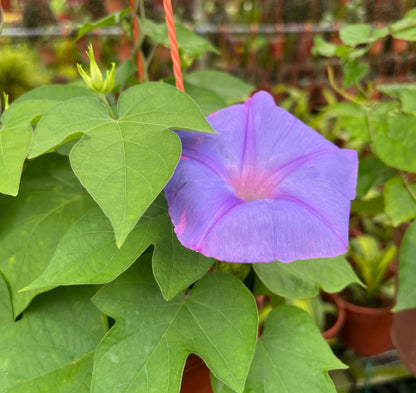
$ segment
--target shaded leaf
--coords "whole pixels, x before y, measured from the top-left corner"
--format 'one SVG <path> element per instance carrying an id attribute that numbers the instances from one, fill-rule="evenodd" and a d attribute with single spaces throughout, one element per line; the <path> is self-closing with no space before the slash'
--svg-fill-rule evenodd
<path id="1" fill-rule="evenodd" d="M 330 293 L 339 291 L 351 283 L 360 283 L 358 278 L 344 256 L 340 256 L 332 258 L 313 259 L 307 260 L 301 260 L 289 263 L 282 263 L 277 261 L 269 264 L 252 264 L 257 275 L 269 290 L 274 293 L 281 296 L 291 298 L 303 298 L 316 296 L 320 289 Z"/>
<path id="2" fill-rule="evenodd" d="M 67 159 L 53 155 L 48 155 L 30 164 L 24 174 L 21 189 L 19 196 L 15 198 L 3 196 L 0 200 L 0 208 L 2 212 L 2 218 L 0 222 L 0 270 L 4 275 L 10 288 L 15 316 L 19 315 L 35 295 L 47 289 L 24 292 L 17 292 L 30 283 L 44 270 L 55 251 L 55 249 L 61 238 L 77 219 L 88 209 L 95 205 L 83 190 L 70 168 Z"/>
<path id="3" fill-rule="evenodd" d="M 359 164 L 357 186 L 356 192 L 358 198 L 366 195 L 371 188 L 384 184 L 388 179 L 394 176 L 394 171 L 383 163 L 380 160 L 373 156 L 371 156 L 360 159 Z"/>
<path id="4" fill-rule="evenodd" d="M 404 91 L 416 91 L 416 84 L 410 83 L 395 83 L 391 84 L 381 84 L 377 85 L 377 90 L 392 97 L 396 98 L 400 98 L 401 93 Z"/>
<path id="5" fill-rule="evenodd" d="M 346 130 L 351 135 L 364 141 L 370 141 L 368 132 L 368 128 L 365 110 L 358 105 L 351 103 L 339 103 L 330 106 L 329 109 L 333 111 L 338 115 L 342 128 Z"/>
<path id="6" fill-rule="evenodd" d="M 225 73 L 213 70 L 205 70 L 203 71 L 198 71 L 185 76 L 185 81 L 200 88 L 208 89 L 215 93 L 225 101 L 227 105 L 242 101 L 250 97 L 250 93 L 254 90 L 253 86 L 237 78 Z"/>
<path id="7" fill-rule="evenodd" d="M 416 41 L 416 9 L 414 8 L 405 14 L 405 16 L 400 20 L 392 24 L 390 28 L 392 33 L 391 33 L 394 38 L 401 39 L 409 41 Z"/>
<path id="8" fill-rule="evenodd" d="M 118 25 L 123 18 L 129 13 L 129 8 L 113 13 L 97 21 L 92 23 L 88 22 L 78 28 L 77 37 L 76 35 L 75 41 L 79 40 L 83 36 L 92 31 L 99 28 L 113 26 Z"/>
<path id="9" fill-rule="evenodd" d="M 164 83 L 149 83 L 133 87 L 121 94 L 117 106 L 119 117 L 118 121 L 111 118 L 103 104 L 92 98 L 82 98 L 70 100 L 55 106 L 43 116 L 36 129 L 30 149 L 30 157 L 38 156 L 46 151 L 80 135 L 84 134 L 71 150 L 70 159 L 73 171 L 110 220 L 114 229 L 118 248 L 122 245 L 140 217 L 160 192 L 172 175 L 180 156 L 181 148 L 179 137 L 167 128 L 173 128 L 206 132 L 213 132 L 200 110 L 188 95 Z"/>
<path id="10" fill-rule="evenodd" d="M 416 265 L 415 261 L 416 249 L 416 221 L 411 224 L 411 225 L 406 231 L 400 247 L 398 283 L 398 291 L 395 305 L 393 310 L 396 312 L 412 308 L 416 308 L 416 288 L 415 284 L 416 278 Z"/>
<path id="11" fill-rule="evenodd" d="M 327 57 L 331 57 L 336 55 L 337 45 L 334 44 L 330 42 L 326 41 L 321 37 L 319 36 L 315 36 L 314 39 L 314 45 L 312 49 L 312 53 L 315 55 L 319 54 L 319 55 Z"/>
<path id="12" fill-rule="evenodd" d="M 175 27 L 177 40 L 179 49 L 189 56 L 199 57 L 203 54 L 208 51 L 218 54 L 218 50 L 208 41 L 200 37 L 184 26 L 178 23 L 175 23 Z M 160 44 L 168 48 L 170 47 L 168 36 L 167 28 L 165 23 L 156 23 L 146 18 L 144 25 L 145 34 L 158 44 Z"/>
<path id="13" fill-rule="evenodd" d="M 384 200 L 382 195 L 381 195 L 368 199 L 357 199 L 352 201 L 351 206 L 351 212 L 362 214 L 368 214 L 374 216 L 379 214 L 383 214 L 385 210 Z"/>
<path id="14" fill-rule="evenodd" d="M 93 352 L 104 334 L 104 324 L 99 311 L 91 304 L 90 299 L 94 292 L 94 288 L 88 287 L 71 288 L 59 289 L 37 298 L 19 321 L 10 323 L 0 328 L 2 343 L 0 347 L 0 372 L 1 380 L 0 393 L 52 392 L 63 393 L 75 392 L 80 393 L 88 393 L 91 378 L 92 362 L 91 352 Z"/>
<path id="15" fill-rule="evenodd" d="M 390 124 L 396 125 L 394 119 L 392 124 L 389 120 L 395 116 L 391 113 L 397 109 L 398 102 L 388 102 L 379 104 L 369 114 L 373 148 L 378 158 L 388 165 L 394 168 L 411 172 L 416 172 L 416 149 L 413 147 L 414 143 L 408 144 L 404 143 L 403 138 L 409 138 L 412 131 L 395 127 L 390 130 Z"/>
<path id="16" fill-rule="evenodd" d="M 130 59 L 123 62 L 123 63 L 116 67 L 115 74 L 114 82 L 114 86 L 113 90 L 118 90 L 125 86 L 131 76 L 132 77 L 137 71 L 137 69 L 134 61 Z"/>
<path id="17" fill-rule="evenodd" d="M 393 226 L 397 226 L 416 217 L 416 184 L 409 184 L 407 188 L 402 179 L 398 177 L 394 177 L 387 182 L 384 189 L 384 196 L 386 212 L 392 221 Z"/>
<path id="18" fill-rule="evenodd" d="M 208 274 L 196 283 L 189 295 L 181 294 L 168 302 L 163 299 L 156 284 L 152 279 L 152 274 L 149 263 L 142 262 L 99 291 L 92 301 L 104 312 L 116 319 L 116 324 L 105 337 L 98 348 L 95 361 L 91 393 L 108 391 L 128 393 L 148 391 L 152 390 L 159 393 L 175 393 L 179 391 L 182 371 L 188 354 L 195 353 L 203 359 L 216 376 L 225 382 L 236 391 L 242 392 L 255 345 L 257 333 L 257 312 L 253 296 L 240 281 L 230 275 L 219 273 Z"/>
<path id="19" fill-rule="evenodd" d="M 416 116 L 403 114 L 389 116 L 388 121 L 388 136 L 394 139 L 398 140 L 409 149 L 414 150 L 416 155 Z"/>
<path id="20" fill-rule="evenodd" d="M 55 253 L 46 269 L 34 282 L 29 285 L 28 289 L 42 288 L 49 286 L 81 284 L 91 283 L 92 284 L 103 283 L 111 281 L 127 269 L 150 245 L 154 244 L 153 261 L 153 271 L 164 297 L 169 300 L 198 279 L 212 266 L 213 260 L 187 249 L 180 245 L 174 233 L 165 202 L 163 197 L 159 197 L 144 214 L 121 248 L 117 249 L 111 224 L 99 208 L 89 211 L 69 229 L 58 245 Z"/>
<path id="21" fill-rule="evenodd" d="M 343 75 L 343 88 L 347 88 L 361 81 L 367 74 L 369 70 L 369 66 L 367 64 L 356 61 L 349 61 L 342 65 Z"/>
<path id="22" fill-rule="evenodd" d="M 416 114 L 416 90 L 404 89 L 399 90 L 399 97 L 401 101 L 402 105 L 402 111 L 409 113 Z M 416 88 L 416 84 L 414 87 Z"/>
<path id="23" fill-rule="evenodd" d="M 344 27 L 340 29 L 340 38 L 344 44 L 351 46 L 355 46 L 361 44 L 367 43 L 372 41 L 371 32 L 371 26 L 366 24 L 358 24 L 354 25 L 349 25 Z"/>
<path id="24" fill-rule="evenodd" d="M 213 91 L 203 87 L 201 87 L 185 82 L 184 85 L 186 91 L 195 101 L 201 109 L 206 116 L 219 110 L 227 106 L 226 101 Z"/>
<path id="25" fill-rule="evenodd" d="M 13 313 L 10 294 L 7 284 L 2 274 L 0 274 L 0 328 L 9 323 L 12 323 L 14 319 L 13 317 Z"/>

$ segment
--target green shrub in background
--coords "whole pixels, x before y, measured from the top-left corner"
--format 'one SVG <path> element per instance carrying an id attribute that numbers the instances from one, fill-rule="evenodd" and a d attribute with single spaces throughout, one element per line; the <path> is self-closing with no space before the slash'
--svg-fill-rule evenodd
<path id="1" fill-rule="evenodd" d="M 0 48 L 0 91 L 7 93 L 11 101 L 17 98 L 26 92 L 38 86 L 45 85 L 51 81 L 51 76 L 41 65 L 35 53 L 25 45 L 13 46 L 2 46 Z"/>

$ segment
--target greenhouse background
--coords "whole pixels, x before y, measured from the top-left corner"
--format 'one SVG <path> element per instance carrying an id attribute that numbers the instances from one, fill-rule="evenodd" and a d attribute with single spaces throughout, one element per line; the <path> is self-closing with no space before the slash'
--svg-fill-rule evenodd
<path id="1" fill-rule="evenodd" d="M 330 293 L 344 293 L 344 298 L 358 297 L 357 304 L 364 304 L 359 281 L 370 288 L 372 278 L 383 300 L 371 298 L 369 302 L 376 309 L 389 308 L 387 342 L 380 350 L 361 350 L 349 341 L 351 337 L 344 327 L 332 337 L 323 336 L 337 358 L 347 365 L 349 369 L 327 369 L 337 392 L 364 393 L 416 393 L 416 306 L 414 286 L 404 276 L 416 277 L 415 264 L 409 264 L 416 256 L 416 169 L 416 93 L 416 25 L 415 0 L 172 0 L 185 90 L 201 108 L 203 115 L 215 113 L 223 107 L 243 101 L 255 92 L 263 90 L 271 94 L 276 103 L 339 147 L 356 151 L 360 161 L 356 199 L 352 201 L 349 231 L 350 245 L 344 263 L 356 273 L 341 281 L 325 271 L 322 280 L 306 269 L 304 275 L 290 272 L 291 278 L 302 289 L 278 288 L 267 277 L 278 280 L 282 271 L 239 264 L 234 268 L 224 267 L 224 262 L 216 262 L 179 288 L 191 291 L 195 282 L 207 272 L 218 271 L 236 277 L 253 292 L 258 310 L 261 334 L 264 320 L 275 306 L 290 305 L 305 310 L 324 332 L 323 326 L 333 318 L 331 307 L 339 306 Z M 7 114 L 8 106 L 21 103 L 41 86 L 58 84 L 79 87 L 82 83 L 79 72 L 80 64 L 86 69 L 91 62 L 91 48 L 101 70 L 109 70 L 116 63 L 115 80 L 108 91 L 94 91 L 100 96 L 110 93 L 109 105 L 105 98 L 103 102 L 113 111 L 122 92 L 143 81 L 163 81 L 173 86 L 171 43 L 160 28 L 165 22 L 164 0 L 0 0 L 1 14 L 0 41 L 0 113 Z M 14 321 L 17 325 L 27 306 L 29 319 L 32 305 L 25 301 L 17 307 L 19 291 L 35 282 L 54 254 L 50 254 L 36 273 L 21 282 L 12 273 L 9 233 L 21 242 L 19 231 L 6 222 L 19 208 L 8 201 L 13 192 L 3 192 L 0 174 L 0 202 L 4 204 L 4 220 L 0 219 L 0 265 L 0 295 L 10 293 Z M 195 370 L 197 382 L 182 383 L 181 393 L 235 393 L 225 380 L 204 365 L 197 356 L 191 355 L 186 364 L 183 381 Z M 24 382 L 7 380 L 2 389 L 2 379 L 10 370 L 0 364 L 0 393 L 22 393 L 34 391 L 37 375 Z M 73 145 L 72 136 L 65 135 L 60 142 L 44 147 L 44 152 L 54 151 L 65 157 Z M 377 129 L 384 121 L 390 128 L 385 132 L 392 138 L 401 138 L 402 146 L 385 147 Z M 78 284 L 105 284 L 103 294 L 117 276 L 115 272 L 111 279 L 78 281 L 73 277 L 61 280 L 64 286 Z M 366 25 L 371 33 L 346 36 L 346 26 Z M 116 318 L 102 307 L 106 330 L 110 332 Z M 36 130 L 46 117 L 43 112 L 33 116 L 28 125 Z M 134 18 L 145 24 L 146 38 L 134 29 Z M 22 160 L 23 173 L 29 167 L 32 157 L 29 148 Z M 399 300 L 398 312 L 391 313 L 392 302 L 384 304 L 386 298 Z M 243 393 L 281 393 L 265 389 L 261 391 L 250 390 L 247 386 Z M 59 279 L 50 286 L 44 285 L 39 293 L 60 284 Z M 145 66 L 144 74 L 137 73 L 140 60 Z M 2 304 L 0 298 L 0 348 L 1 342 Z M 5 130 L 8 121 L 5 114 L 0 133 Z M 226 73 L 240 80 L 221 79 Z M 31 200 L 22 185 L 24 201 Z M 9 358 L 0 350 L 0 362 Z M 216 81 L 211 70 L 220 72 Z M 157 245 L 150 242 L 145 252 Z M 126 263 L 119 274 L 131 266 Z M 399 287 L 408 291 L 398 295 Z M 68 365 L 63 360 L 57 369 Z M 295 393 L 287 387 L 282 392 Z M 371 34 L 381 32 L 377 39 Z M 373 108 L 376 113 L 372 124 Z"/>

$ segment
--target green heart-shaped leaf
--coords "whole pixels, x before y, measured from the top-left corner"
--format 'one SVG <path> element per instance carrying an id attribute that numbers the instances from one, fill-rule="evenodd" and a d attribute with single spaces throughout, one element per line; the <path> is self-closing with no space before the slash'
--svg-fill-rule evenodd
<path id="1" fill-rule="evenodd" d="M 43 116 L 36 129 L 30 149 L 30 157 L 34 157 L 79 135 L 85 134 L 71 150 L 70 157 L 72 167 L 76 175 L 110 220 L 114 229 L 118 248 L 122 245 L 140 217 L 160 192 L 172 175 L 180 156 L 181 148 L 179 137 L 167 128 L 173 128 L 206 132 L 213 132 L 200 110 L 186 94 L 171 86 L 161 83 L 149 83 L 130 88 L 121 95 L 117 105 L 119 117 L 118 121 L 111 118 L 105 106 L 94 98 L 82 98 L 70 100 L 55 106 Z"/>

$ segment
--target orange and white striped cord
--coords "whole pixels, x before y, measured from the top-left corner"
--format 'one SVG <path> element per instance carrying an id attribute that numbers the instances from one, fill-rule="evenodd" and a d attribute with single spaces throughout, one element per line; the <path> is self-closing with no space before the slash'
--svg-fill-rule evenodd
<path id="1" fill-rule="evenodd" d="M 170 52 L 173 65 L 173 71 L 176 83 L 176 86 L 179 90 L 184 91 L 183 77 L 182 75 L 181 66 L 176 35 L 173 13 L 172 7 L 171 0 L 163 0 L 163 4 L 165 13 L 165 18 L 168 32 L 168 36 L 170 47 Z"/>

